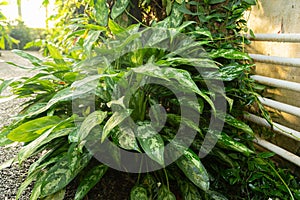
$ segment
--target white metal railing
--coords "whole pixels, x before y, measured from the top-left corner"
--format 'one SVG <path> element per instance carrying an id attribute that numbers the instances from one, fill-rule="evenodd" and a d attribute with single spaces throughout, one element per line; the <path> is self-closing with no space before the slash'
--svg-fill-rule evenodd
<path id="1" fill-rule="evenodd" d="M 298 92 L 300 92 L 300 83 L 299 83 L 277 79 L 264 76 L 256 75 L 252 75 L 251 78 L 257 82 L 270 86 L 279 88 L 286 89 Z"/>
<path id="2" fill-rule="evenodd" d="M 283 103 L 273 100 L 267 98 L 259 97 L 259 99 L 262 103 L 263 104 L 265 105 L 276 109 L 293 115 L 300 117 L 300 108 L 298 107 Z"/>
<path id="3" fill-rule="evenodd" d="M 251 40 L 258 41 L 262 41 L 279 42 L 287 42 L 296 43 L 300 43 L 300 34 L 255 34 L 255 37 L 250 37 L 252 36 L 248 34 L 246 37 Z"/>
<path id="4" fill-rule="evenodd" d="M 272 128 L 273 131 L 277 133 L 282 134 L 295 140 L 300 142 L 300 132 L 292 129 L 288 127 L 282 125 L 278 123 L 273 123 L 272 127 L 267 121 L 267 120 L 247 112 L 244 116 L 245 119 L 261 126 Z M 250 77 L 257 82 L 264 84 L 268 86 L 290 90 L 296 92 L 300 92 L 300 83 L 293 82 L 259 75 L 254 75 Z M 257 62 L 280 65 L 285 66 L 296 67 L 300 67 L 300 58 L 290 58 L 274 56 L 268 56 L 260 54 L 249 54 L 252 59 Z M 258 137 L 254 138 L 254 142 L 263 147 L 273 152 L 294 164 L 300 167 L 300 157 L 278 146 Z M 300 43 L 300 34 L 255 34 L 255 38 L 248 35 L 246 36 L 247 38 L 255 41 L 278 42 Z M 281 111 L 288 113 L 295 116 L 300 117 L 300 108 L 296 106 L 291 105 L 263 97 L 259 97 L 259 99 L 264 105 L 275 109 Z"/>
<path id="5" fill-rule="evenodd" d="M 253 141 L 259 145 L 275 153 L 285 159 L 291 162 L 292 163 L 297 164 L 295 165 L 300 166 L 300 157 L 284 149 L 258 137 L 256 137 Z"/>
<path id="6" fill-rule="evenodd" d="M 244 116 L 245 119 L 259 125 L 272 129 L 274 132 L 282 134 L 293 139 L 297 141 L 300 141 L 300 132 L 287 127 L 282 125 L 275 122 L 273 122 L 273 126 L 265 119 L 257 116 L 250 113 L 245 113 Z"/>
<path id="7" fill-rule="evenodd" d="M 290 58 L 274 56 L 269 56 L 258 54 L 249 54 L 249 55 L 254 61 L 273 64 L 280 65 L 282 65 L 296 67 L 300 67 L 300 58 Z"/>

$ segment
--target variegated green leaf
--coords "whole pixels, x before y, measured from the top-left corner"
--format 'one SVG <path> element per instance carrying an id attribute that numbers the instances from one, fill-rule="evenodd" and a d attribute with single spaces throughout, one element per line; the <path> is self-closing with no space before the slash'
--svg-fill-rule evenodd
<path id="1" fill-rule="evenodd" d="M 216 4 L 225 2 L 227 0 L 209 0 L 209 4 Z"/>
<path id="2" fill-rule="evenodd" d="M 254 135 L 253 130 L 245 123 L 239 120 L 228 114 L 226 114 L 225 117 L 225 122 L 230 125 L 244 131 L 246 133 L 252 135 Z"/>
<path id="3" fill-rule="evenodd" d="M 37 179 L 31 192 L 30 200 L 38 200 L 39 198 L 41 193 L 42 183 L 46 174 L 46 172 L 41 172 L 37 178 Z"/>
<path id="4" fill-rule="evenodd" d="M 112 19 L 115 19 L 116 18 L 124 12 L 128 5 L 130 1 L 128 0 L 116 0 L 114 6 L 112 7 L 111 14 Z"/>
<path id="5" fill-rule="evenodd" d="M 101 142 L 103 142 L 108 136 L 111 130 L 117 126 L 121 123 L 128 117 L 130 116 L 131 112 L 131 110 L 122 110 L 120 111 L 116 111 L 109 119 L 106 123 L 103 129 L 102 137 L 101 138 Z"/>
<path id="6" fill-rule="evenodd" d="M 210 31 L 206 29 L 201 29 L 194 31 L 191 33 L 196 34 L 203 35 L 207 37 L 211 40 L 213 40 L 213 39 L 212 35 Z"/>
<path id="7" fill-rule="evenodd" d="M 89 162 L 92 156 L 90 153 L 86 152 L 81 153 L 72 145 L 69 150 L 69 153 L 65 156 L 47 171 L 44 178 L 41 189 L 41 196 L 44 197 L 55 193 L 59 191 L 68 185 L 77 175 Z"/>
<path id="8" fill-rule="evenodd" d="M 215 108 L 214 104 L 207 94 L 201 91 L 191 77 L 189 73 L 185 70 L 168 67 L 162 67 L 162 68 L 149 63 L 143 66 L 135 68 L 132 69 L 133 72 L 144 75 L 161 79 L 168 81 L 169 81 L 169 84 L 181 86 L 177 88 L 180 89 L 180 87 L 184 90 L 188 92 L 189 91 L 198 94 L 208 102 L 214 111 L 215 113 Z M 173 81 L 176 80 L 176 82 Z"/>
<path id="9" fill-rule="evenodd" d="M 2 83 L 0 85 L 0 94 L 12 83 L 16 80 L 15 79 L 11 79 L 5 80 L 2 81 L 2 80 L 1 78 L 0 81 L 1 79 Z"/>
<path id="10" fill-rule="evenodd" d="M 81 80 L 75 81 L 72 85 L 72 86 L 61 90 L 54 95 L 49 101 L 47 105 L 36 111 L 30 114 L 33 116 L 41 113 L 47 110 L 54 105 L 60 102 L 68 101 L 84 97 L 82 96 L 90 93 L 94 91 L 99 80 L 100 79 L 104 77 L 108 77 L 117 76 L 115 75 L 105 74 L 101 74 L 99 75 L 95 75 L 89 76 Z"/>
<path id="11" fill-rule="evenodd" d="M 24 51 L 15 49 L 13 50 L 12 51 L 12 52 L 28 60 L 35 66 L 41 66 L 42 62 L 42 60 Z"/>
<path id="12" fill-rule="evenodd" d="M 202 164 L 199 158 L 192 150 L 188 149 L 189 150 L 184 150 L 183 155 L 175 162 L 178 166 L 183 172 L 196 186 L 205 191 L 209 191 L 209 185 L 210 183 L 208 174 L 205 168 Z"/>
<path id="13" fill-rule="evenodd" d="M 94 44 L 99 38 L 100 35 L 102 31 L 98 31 L 90 30 L 87 35 L 87 36 L 84 41 L 83 47 L 85 51 L 85 54 L 88 56 L 90 56 L 90 53 Z"/>
<path id="14" fill-rule="evenodd" d="M 44 200 L 64 200 L 65 195 L 66 191 L 66 189 L 63 189 L 59 191 L 54 194 L 50 195 L 43 199 Z"/>
<path id="15" fill-rule="evenodd" d="M 41 113 L 47 110 L 46 105 L 47 107 L 47 103 L 43 102 L 39 102 L 35 103 L 31 105 L 27 108 L 26 109 L 23 113 L 19 115 L 18 114 L 17 119 L 22 119 L 29 118 L 33 116 L 33 115 L 31 114 L 36 113 L 36 115 Z"/>
<path id="16" fill-rule="evenodd" d="M 102 123 L 103 121 L 107 116 L 107 112 L 104 112 L 99 110 L 92 113 L 87 116 L 81 125 L 79 130 L 77 134 L 78 138 L 78 141 L 81 141 L 85 139 L 93 128 L 98 125 Z"/>
<path id="17" fill-rule="evenodd" d="M 223 131 L 219 136 L 218 143 L 217 141 L 218 146 L 222 147 L 223 148 L 233 150 L 242 153 L 247 156 L 249 156 L 255 152 L 253 151 L 243 144 L 235 140 L 231 137 L 225 133 Z"/>
<path id="18" fill-rule="evenodd" d="M 222 57 L 228 59 L 232 59 L 241 60 L 239 59 L 251 60 L 250 56 L 246 53 L 242 52 L 232 49 L 219 49 L 210 53 L 211 58 L 218 58 Z"/>
<path id="19" fill-rule="evenodd" d="M 18 189 L 16 196 L 16 200 L 18 200 L 25 189 L 37 178 L 40 172 L 39 171 L 35 171 L 35 172 L 28 176 L 27 177 L 25 181 L 23 182 L 22 183 Z"/>
<path id="20" fill-rule="evenodd" d="M 142 148 L 145 152 L 150 158 L 158 163 L 163 166 L 164 164 L 164 142 L 162 138 L 151 125 L 146 125 L 148 124 L 140 126 L 137 128 L 138 136 L 138 140 Z"/>
<path id="21" fill-rule="evenodd" d="M 180 190 L 182 197 L 183 200 L 193 200 L 198 199 L 196 200 L 201 200 L 201 196 L 199 192 L 197 187 L 196 187 L 191 183 L 187 181 L 179 179 L 178 178 L 178 182 Z"/>
<path id="22" fill-rule="evenodd" d="M 15 142 L 7 138 L 7 136 L 10 132 L 10 130 L 6 128 L 4 128 L 0 133 L 0 146 L 5 146 L 9 144 L 13 144 L 11 143 Z"/>
<path id="23" fill-rule="evenodd" d="M 50 54 L 52 58 L 60 60 L 64 58 L 63 57 L 59 50 L 59 49 L 54 46 L 50 44 L 47 45 L 47 49 L 48 49 Z"/>
<path id="24" fill-rule="evenodd" d="M 173 3 L 173 9 L 172 7 L 171 15 L 169 17 L 165 18 L 164 22 L 166 19 L 167 21 L 167 27 L 170 28 L 174 28 L 179 27 L 182 23 L 184 14 L 179 11 L 179 9 L 181 5 L 176 3 Z"/>
<path id="25" fill-rule="evenodd" d="M 168 114 L 168 122 L 171 124 L 175 125 L 179 125 L 181 123 L 188 126 L 189 127 L 195 130 L 200 134 L 202 134 L 202 132 L 200 128 L 199 128 L 197 124 L 196 124 L 191 120 L 178 115 L 172 114 Z"/>
<path id="26" fill-rule="evenodd" d="M 75 196 L 75 200 L 79 200 L 83 199 L 90 190 L 99 182 L 102 177 L 106 172 L 108 168 L 107 166 L 103 165 L 98 165 L 92 169 L 86 174 L 84 178 L 80 183 L 80 184 L 77 189 Z"/>
<path id="27" fill-rule="evenodd" d="M 106 4 L 108 2 L 104 0 L 94 0 L 95 16 L 96 22 L 102 26 L 106 26 L 108 21 L 108 14 L 109 10 Z"/>
<path id="28" fill-rule="evenodd" d="M 122 148 L 128 150 L 133 150 L 141 152 L 140 151 L 140 150 L 136 140 L 135 135 L 133 131 L 130 127 L 126 126 L 121 126 L 118 131 L 114 132 L 112 135 L 113 140 Z"/>
<path id="29" fill-rule="evenodd" d="M 49 143 L 53 140 L 57 138 L 65 136 L 69 134 L 75 130 L 77 128 L 68 128 L 56 131 L 56 132 L 51 133 L 56 127 L 57 126 L 53 126 L 53 127 L 49 129 L 38 138 L 22 148 L 19 152 L 18 155 L 18 159 L 20 163 L 21 163 L 32 155 L 36 151 L 42 146 Z"/>
<path id="30" fill-rule="evenodd" d="M 159 64 L 170 65 L 186 65 L 195 66 L 203 68 L 213 68 L 218 69 L 218 68 L 214 61 L 210 59 L 202 58 L 186 58 L 170 57 L 165 60 L 161 60 L 157 63 Z"/>
<path id="31" fill-rule="evenodd" d="M 149 200 L 147 194 L 147 190 L 143 187 L 138 185 L 138 186 L 133 187 L 130 193 L 130 200 Z"/>
<path id="32" fill-rule="evenodd" d="M 119 25 L 114 21 L 110 19 L 109 18 L 108 25 L 108 26 L 110 30 L 113 34 L 117 35 L 125 31 L 125 29 Z M 127 42 L 126 44 L 128 44 Z"/>
<path id="33" fill-rule="evenodd" d="M 210 197 L 212 200 L 228 200 L 228 198 L 227 198 L 222 194 L 218 192 L 214 191 L 208 191 L 207 193 Z"/>
<path id="34" fill-rule="evenodd" d="M 153 192 L 155 192 L 156 188 L 158 187 L 157 182 L 153 176 L 149 174 L 148 174 L 143 178 L 142 183 L 142 185 L 146 188 L 150 197 L 154 195 Z"/>
<path id="35" fill-rule="evenodd" d="M 65 155 L 65 153 L 61 153 L 56 156 L 50 158 L 49 160 L 45 161 L 49 156 L 50 155 L 54 152 L 55 148 L 54 148 L 50 150 L 42 156 L 35 162 L 32 164 L 31 165 L 28 171 L 28 176 L 29 176 L 36 171 L 41 170 L 47 167 L 47 166 L 57 162 Z"/>
<path id="36" fill-rule="evenodd" d="M 59 123 L 61 120 L 59 117 L 55 116 L 45 116 L 47 117 L 43 117 L 32 120 L 25 123 L 24 123 L 10 132 L 7 136 L 10 140 L 14 141 L 23 142 L 29 142 L 37 138 L 43 133 L 47 130 Z"/>
<path id="37" fill-rule="evenodd" d="M 159 189 L 158 193 L 157 200 L 176 200 L 176 198 L 174 194 L 166 187 L 168 186 L 162 185 Z"/>

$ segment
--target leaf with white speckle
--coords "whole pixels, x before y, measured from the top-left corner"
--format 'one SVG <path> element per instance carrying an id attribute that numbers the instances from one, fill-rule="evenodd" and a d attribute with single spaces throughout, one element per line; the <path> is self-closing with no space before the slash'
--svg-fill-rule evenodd
<path id="1" fill-rule="evenodd" d="M 138 186 L 133 187 L 130 193 L 130 200 L 149 200 L 148 196 L 147 195 L 147 190 L 143 187 L 138 185 Z"/>
<path id="2" fill-rule="evenodd" d="M 90 190 L 99 182 L 102 177 L 106 172 L 108 168 L 107 166 L 103 165 L 98 165 L 89 171 L 81 182 L 77 189 L 75 196 L 75 200 L 79 200 L 83 199 Z"/>
<path id="3" fill-rule="evenodd" d="M 71 146 L 70 147 L 69 151 L 70 150 L 66 156 L 65 156 L 52 167 L 49 170 L 46 174 L 42 184 L 41 196 L 44 197 L 55 193 L 62 189 L 70 183 L 77 175 L 89 162 L 92 157 L 92 155 L 91 154 L 87 152 L 81 153 L 76 149 L 74 148 L 75 144 Z"/>
<path id="4" fill-rule="evenodd" d="M 164 142 L 161 136 L 162 135 L 159 135 L 151 125 L 142 125 L 144 126 L 139 126 L 137 130 L 138 134 L 138 140 L 142 148 L 145 152 L 150 158 L 158 163 L 163 166 L 164 164 Z"/>
<path id="5" fill-rule="evenodd" d="M 207 172 L 205 168 L 202 164 L 199 158 L 192 150 L 188 149 L 189 150 L 184 150 L 183 154 L 176 162 L 177 165 L 183 172 L 196 186 L 205 191 L 208 191 L 210 182 L 209 181 L 209 177 Z"/>
<path id="6" fill-rule="evenodd" d="M 174 194 L 166 187 L 168 186 L 162 185 L 159 190 L 158 193 L 158 195 L 157 200 L 176 200 L 176 198 Z"/>

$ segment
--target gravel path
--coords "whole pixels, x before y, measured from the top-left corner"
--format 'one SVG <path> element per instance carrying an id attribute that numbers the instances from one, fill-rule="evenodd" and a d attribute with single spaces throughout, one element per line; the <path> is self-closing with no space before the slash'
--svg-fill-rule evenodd
<path id="1" fill-rule="evenodd" d="M 8 168 L 4 169 L 0 171 L 0 200 L 11 200 L 15 199 L 17 190 L 20 184 L 26 177 L 26 172 L 31 163 L 25 162 L 21 168 L 16 164 L 15 164 Z M 2 56 L 0 58 L 0 79 L 6 79 L 22 77 L 34 74 L 31 70 L 31 72 L 23 70 L 5 63 L 6 61 L 10 61 L 22 66 L 30 66 L 30 63 L 26 60 L 20 57 L 9 51 L 1 51 Z M 0 129 L 4 126 L 11 123 L 11 118 L 17 114 L 22 109 L 21 105 L 25 100 L 19 99 L 15 99 L 7 102 L 0 103 Z M 0 164 L 14 157 L 19 149 L 20 149 L 20 145 L 13 145 L 6 147 L 0 147 Z M 30 188 L 28 188 L 23 194 L 20 199 L 25 200 L 29 199 L 30 193 Z M 34 55 L 41 57 L 38 52 L 29 52 Z M 5 94 L 5 95 L 9 94 L 9 90 L 7 90 L 1 95 Z"/>

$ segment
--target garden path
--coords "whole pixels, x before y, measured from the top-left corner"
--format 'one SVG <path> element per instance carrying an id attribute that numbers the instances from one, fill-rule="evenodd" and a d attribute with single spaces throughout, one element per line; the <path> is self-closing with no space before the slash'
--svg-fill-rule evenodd
<path id="1" fill-rule="evenodd" d="M 15 164 L 8 168 L 4 169 L 0 171 L 0 200 L 15 200 L 17 190 L 22 181 L 26 178 L 26 170 L 29 166 L 30 162 L 26 162 L 21 168 L 16 164 Z M 17 78 L 29 75 L 35 73 L 33 72 L 27 71 L 13 66 L 6 63 L 7 62 L 13 62 L 16 64 L 23 66 L 31 66 L 30 62 L 18 56 L 10 51 L 1 51 L 0 64 L 0 79 L 6 79 Z M 16 115 L 22 109 L 21 105 L 24 99 L 14 99 L 9 101 L 3 102 L 0 101 L 0 128 L 8 124 L 12 121 L 12 117 Z M 21 145 L 14 145 L 16 144 L 6 147 L 0 147 L 0 164 L 14 157 Z M 30 193 L 30 189 L 28 188 L 21 197 L 20 199 L 25 200 L 29 199 Z M 40 53 L 36 52 L 29 52 L 36 56 L 41 57 Z M 9 94 L 9 90 L 7 90 L 2 93 L 5 95 Z"/>

